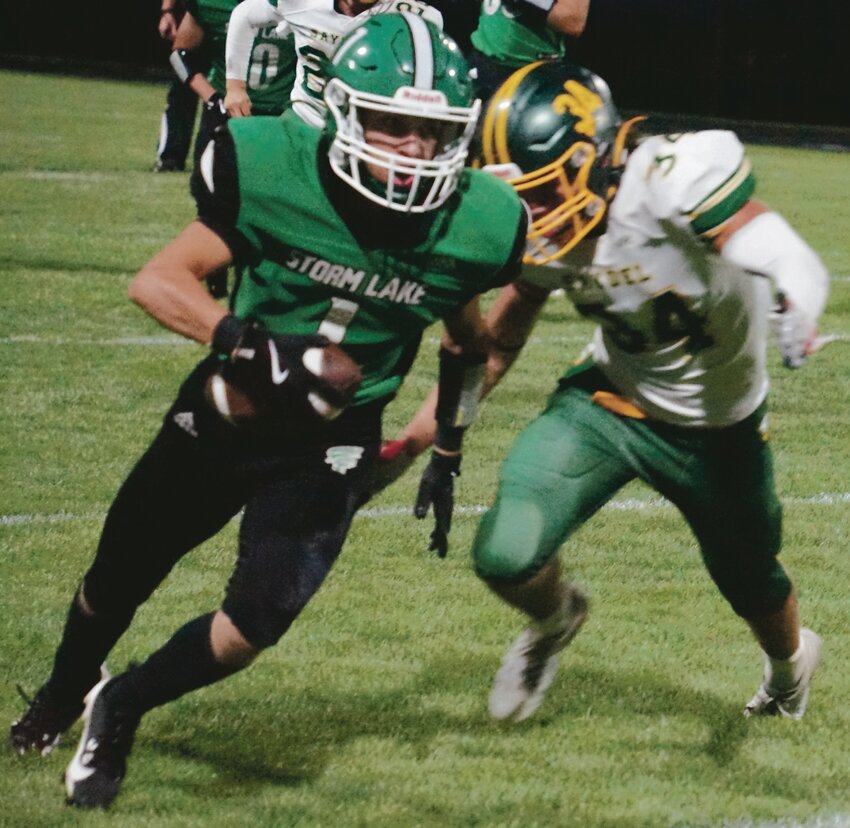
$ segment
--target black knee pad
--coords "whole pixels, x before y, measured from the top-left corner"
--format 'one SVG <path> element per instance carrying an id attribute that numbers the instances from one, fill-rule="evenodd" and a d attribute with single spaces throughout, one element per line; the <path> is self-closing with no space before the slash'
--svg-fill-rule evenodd
<path id="1" fill-rule="evenodd" d="M 232 600 L 228 597 L 225 601 L 222 608 L 241 634 L 254 648 L 263 649 L 274 646 L 287 631 L 299 614 L 280 610 L 276 611 L 261 608 L 259 604 L 250 604 L 236 600 Z"/>
<path id="2" fill-rule="evenodd" d="M 270 537 L 252 544 L 250 552 L 241 557 L 229 582 L 222 608 L 249 643 L 258 648 L 272 647 L 285 633 L 321 585 L 337 556 L 341 543 L 336 533 L 331 532 L 326 536 L 321 532 L 307 543 Z"/>

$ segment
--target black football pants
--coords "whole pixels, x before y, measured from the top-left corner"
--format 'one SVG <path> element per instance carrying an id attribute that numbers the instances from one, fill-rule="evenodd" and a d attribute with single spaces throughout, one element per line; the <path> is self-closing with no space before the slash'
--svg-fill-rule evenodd
<path id="1" fill-rule="evenodd" d="M 282 636 L 319 587 L 341 550 L 357 505 L 363 500 L 368 471 L 380 445 L 380 405 L 352 408 L 330 424 L 298 435 L 247 435 L 221 420 L 205 403 L 200 389 L 211 365 L 208 359 L 186 381 L 159 434 L 126 479 L 109 510 L 95 559 L 84 580 L 84 595 L 94 612 L 126 617 L 148 598 L 175 565 L 190 550 L 219 531 L 243 508 L 236 565 L 228 584 L 222 607 L 245 638 L 256 647 L 269 647 Z"/>

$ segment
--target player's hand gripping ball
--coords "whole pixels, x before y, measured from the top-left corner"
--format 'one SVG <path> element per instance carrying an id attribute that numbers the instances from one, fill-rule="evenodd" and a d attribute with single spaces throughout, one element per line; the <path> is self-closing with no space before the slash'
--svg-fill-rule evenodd
<path id="1" fill-rule="evenodd" d="M 236 426 L 248 426 L 259 422 L 284 419 L 291 423 L 334 419 L 352 402 L 362 379 L 360 368 L 349 355 L 337 345 L 320 336 L 273 335 L 257 325 L 230 316 L 223 336 L 218 330 L 213 342 L 214 350 L 228 355 L 228 359 L 207 379 L 205 390 L 207 401 L 226 420 Z"/>

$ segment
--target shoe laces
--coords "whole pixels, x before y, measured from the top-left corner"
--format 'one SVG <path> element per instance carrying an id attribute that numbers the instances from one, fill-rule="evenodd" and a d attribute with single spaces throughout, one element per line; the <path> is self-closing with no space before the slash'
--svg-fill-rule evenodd
<path id="1" fill-rule="evenodd" d="M 78 707 L 56 704 L 50 697 L 49 691 L 43 686 L 33 698 L 29 697 L 20 684 L 16 684 L 17 691 L 27 705 L 27 709 L 19 721 L 13 722 L 13 727 L 20 732 L 32 732 L 40 735 L 53 735 L 64 732 L 79 716 L 83 706 Z"/>

